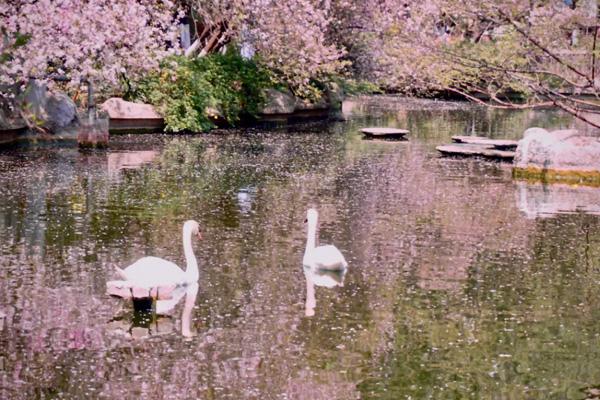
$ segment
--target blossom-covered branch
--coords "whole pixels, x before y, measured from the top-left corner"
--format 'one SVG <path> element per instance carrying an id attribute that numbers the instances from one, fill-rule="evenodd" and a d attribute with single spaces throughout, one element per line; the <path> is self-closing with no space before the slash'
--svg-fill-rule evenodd
<path id="1" fill-rule="evenodd" d="M 85 79 L 92 79 L 99 89 L 118 87 L 121 77 L 135 78 L 156 67 L 165 56 L 178 51 L 177 25 L 178 7 L 169 0 L 44 0 L 31 1 L 23 0 L 10 0 L 0 6 L 0 24 L 4 41 L 9 41 L 17 36 L 27 38 L 23 46 L 12 46 L 4 56 L 5 62 L 0 63 L 0 83 L 24 82 L 29 78 L 47 79 L 55 75 L 66 75 L 70 79 L 69 86 L 76 87 Z"/>

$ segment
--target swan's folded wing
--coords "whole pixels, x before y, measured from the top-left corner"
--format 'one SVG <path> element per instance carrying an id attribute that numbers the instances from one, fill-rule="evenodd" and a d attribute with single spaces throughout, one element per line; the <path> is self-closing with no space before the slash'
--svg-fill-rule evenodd
<path id="1" fill-rule="evenodd" d="M 323 269 L 327 269 L 336 270 L 343 269 L 347 267 L 347 262 L 342 254 L 335 246 L 331 245 L 327 245 L 323 246 L 320 246 L 314 249 L 311 253 L 311 257 L 312 261 L 317 268 Z"/>
<path id="2" fill-rule="evenodd" d="M 173 283 L 177 284 L 185 281 L 185 273 L 175 263 L 156 257 L 144 257 L 129 266 L 123 270 L 126 280 L 134 282 L 137 286 L 150 287 Z"/>

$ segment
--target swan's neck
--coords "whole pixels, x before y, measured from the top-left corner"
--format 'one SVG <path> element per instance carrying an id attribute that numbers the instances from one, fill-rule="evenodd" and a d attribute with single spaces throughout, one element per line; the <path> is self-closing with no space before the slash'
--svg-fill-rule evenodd
<path id="1" fill-rule="evenodd" d="M 194 254 L 192 246 L 192 231 L 186 231 L 183 236 L 184 253 L 186 260 L 186 270 L 185 272 L 189 281 L 194 282 L 198 281 L 199 277 L 199 273 L 197 260 Z"/>
<path id="2" fill-rule="evenodd" d="M 316 247 L 316 237 L 317 225 L 317 221 L 309 221 L 308 226 L 307 240 L 306 243 L 305 255 L 309 253 L 311 251 Z"/>

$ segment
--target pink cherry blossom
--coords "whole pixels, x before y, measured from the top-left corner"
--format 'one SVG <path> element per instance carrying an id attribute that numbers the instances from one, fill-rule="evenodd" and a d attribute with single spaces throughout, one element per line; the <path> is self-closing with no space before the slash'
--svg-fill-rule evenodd
<path id="1" fill-rule="evenodd" d="M 66 74 L 70 79 L 68 87 L 77 88 L 85 78 L 93 80 L 98 89 L 115 90 L 122 78 L 133 79 L 158 66 L 159 61 L 168 55 L 179 51 L 177 35 L 177 21 L 179 10 L 171 1 L 149 0 L 15 0 L 0 4 L 0 25 L 3 29 L 6 43 L 19 34 L 29 37 L 26 45 L 8 50 L 12 60 L 0 65 L 0 83 L 24 82 L 29 78 L 47 79 L 52 76 Z"/>

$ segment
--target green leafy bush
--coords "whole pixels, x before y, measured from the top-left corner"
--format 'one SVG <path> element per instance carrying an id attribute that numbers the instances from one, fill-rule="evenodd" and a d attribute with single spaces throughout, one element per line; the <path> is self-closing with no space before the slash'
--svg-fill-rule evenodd
<path id="1" fill-rule="evenodd" d="M 348 78 L 344 78 L 340 77 L 334 80 L 343 90 L 347 95 L 377 94 L 383 93 L 382 88 L 375 83 L 363 80 L 359 80 Z"/>
<path id="2" fill-rule="evenodd" d="M 244 59 L 234 51 L 223 54 L 214 54 L 204 57 L 190 59 L 183 57 L 173 57 L 164 61 L 159 71 L 146 77 L 136 85 L 135 91 L 130 94 L 130 98 L 152 104 L 164 115 L 167 130 L 172 132 L 189 131 L 199 132 L 214 128 L 217 120 L 221 117 L 232 126 L 239 122 L 241 116 L 256 116 L 263 99 L 263 89 L 273 85 L 268 71 L 258 66 L 254 61 Z"/>

